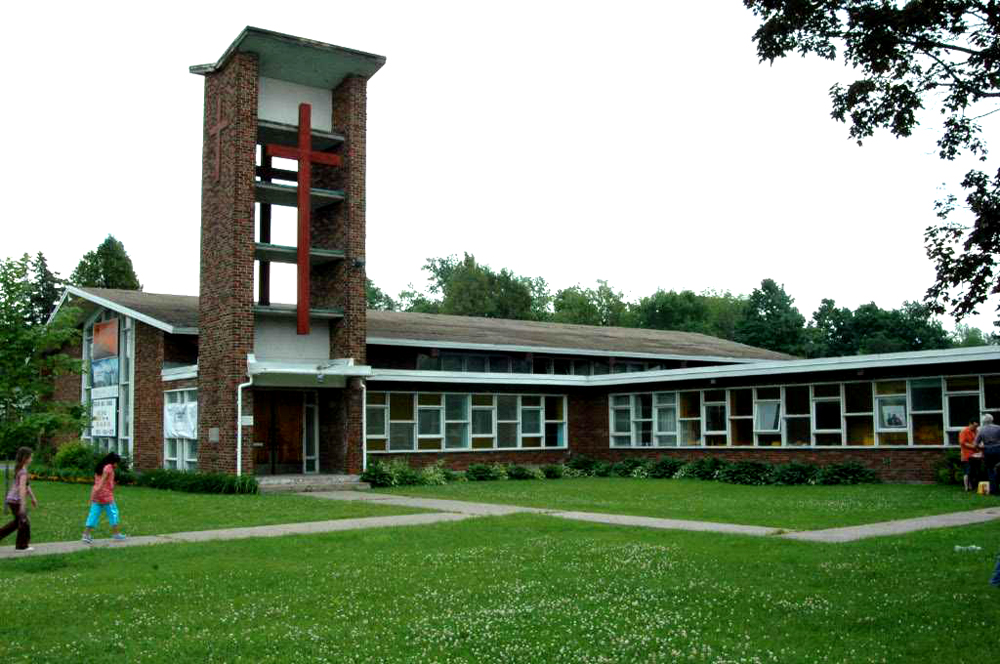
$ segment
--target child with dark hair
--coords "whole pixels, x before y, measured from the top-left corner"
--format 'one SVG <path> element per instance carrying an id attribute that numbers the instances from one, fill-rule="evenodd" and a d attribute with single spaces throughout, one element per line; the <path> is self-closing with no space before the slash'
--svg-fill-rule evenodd
<path id="1" fill-rule="evenodd" d="M 33 507 L 37 508 L 38 504 L 30 486 L 27 469 L 31 462 L 33 450 L 27 447 L 21 447 L 16 451 L 14 483 L 5 497 L 5 503 L 13 515 L 13 520 L 0 529 L 0 541 L 16 530 L 17 534 L 14 550 L 28 552 L 35 550 L 30 545 L 30 523 L 27 511 L 27 498 L 30 497 Z"/>
<path id="2" fill-rule="evenodd" d="M 112 529 L 112 540 L 124 540 L 128 537 L 120 532 L 119 521 L 119 513 L 114 497 L 115 476 L 114 471 L 116 465 L 122 461 L 117 454 L 112 452 L 104 456 L 95 468 L 95 480 L 90 499 L 90 508 L 83 533 L 82 542 L 89 544 L 93 542 L 92 535 L 93 529 L 98 525 L 101 512 L 105 514 Z"/>

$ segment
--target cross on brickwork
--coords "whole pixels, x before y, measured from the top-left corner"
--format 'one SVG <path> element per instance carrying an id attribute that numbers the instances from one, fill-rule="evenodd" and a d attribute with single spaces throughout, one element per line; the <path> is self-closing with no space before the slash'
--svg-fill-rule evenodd
<path id="1" fill-rule="evenodd" d="M 299 106 L 298 146 L 294 147 L 268 144 L 265 149 L 266 156 L 298 160 L 297 195 L 298 223 L 297 244 L 297 333 L 301 335 L 309 334 L 310 328 L 309 312 L 310 292 L 310 266 L 311 164 L 316 163 L 334 166 L 341 166 L 341 158 L 333 154 L 313 151 L 311 137 L 311 105 L 302 102 Z"/>
<path id="2" fill-rule="evenodd" d="M 221 96 L 217 98 L 215 125 L 210 126 L 208 130 L 210 136 L 214 137 L 216 142 L 214 164 L 214 180 L 218 182 L 220 175 L 221 145 L 222 131 L 227 128 L 230 124 L 229 120 L 222 121 Z"/>

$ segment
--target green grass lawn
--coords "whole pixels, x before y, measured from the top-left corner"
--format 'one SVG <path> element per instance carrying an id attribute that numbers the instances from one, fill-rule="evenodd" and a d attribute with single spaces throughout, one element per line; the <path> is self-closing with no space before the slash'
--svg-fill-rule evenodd
<path id="1" fill-rule="evenodd" d="M 115 490 L 123 532 L 133 536 L 236 527 L 414 513 L 424 511 L 401 507 L 326 500 L 295 494 L 232 495 L 211 495 L 166 491 L 141 487 L 119 486 Z M 80 537 L 89 506 L 90 485 L 34 481 L 31 486 L 39 502 L 39 508 L 30 511 L 33 543 L 76 540 Z M 94 534 L 98 538 L 110 536 L 110 528 L 102 515 L 101 524 Z M 11 534 L 0 546 L 13 546 L 15 537 Z M 3 522 L 10 520 L 10 514 L 2 515 Z"/>
<path id="2" fill-rule="evenodd" d="M 444 486 L 400 487 L 381 491 L 398 494 L 557 509 L 767 526 L 800 530 L 844 526 L 999 506 L 1000 497 L 986 497 L 963 493 L 960 487 L 932 485 L 776 486 L 746 486 L 695 480 L 663 480 L 620 478 L 578 478 L 574 479 L 450 483 Z"/>
<path id="3" fill-rule="evenodd" d="M 840 545 L 812 544 L 775 539 L 607 526 L 534 515 L 512 515 L 425 526 L 236 541 L 93 550 L 75 554 L 0 561 L 0 595 L 17 617 L 0 622 L 0 662 L 282 662 L 475 663 L 820 662 L 994 662 L 999 590 L 986 585 L 1000 539 L 1000 523 L 930 531 Z M 955 545 L 980 544 L 982 552 L 954 552 Z"/>

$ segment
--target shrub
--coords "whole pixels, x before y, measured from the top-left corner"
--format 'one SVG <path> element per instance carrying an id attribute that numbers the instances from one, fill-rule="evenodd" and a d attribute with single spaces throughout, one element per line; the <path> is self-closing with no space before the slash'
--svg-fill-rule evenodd
<path id="1" fill-rule="evenodd" d="M 702 480 L 714 480 L 720 470 L 730 464 L 715 456 L 705 456 L 682 467 L 681 471 L 685 471 L 684 477 L 691 477 Z"/>
<path id="2" fill-rule="evenodd" d="M 766 463 L 751 461 L 741 461 L 721 467 L 717 474 L 717 479 L 727 483 L 758 486 L 770 484 L 772 480 L 773 466 Z"/>
<path id="3" fill-rule="evenodd" d="M 847 484 L 880 483 L 881 479 L 876 472 L 863 466 L 856 462 L 848 462 L 840 464 L 834 464 L 821 468 L 816 478 L 816 483 L 826 485 Z"/>
<path id="4" fill-rule="evenodd" d="M 398 458 L 392 460 L 389 464 L 387 468 L 393 479 L 393 486 L 409 486 L 418 485 L 422 484 L 420 471 L 413 469 L 405 459 Z"/>
<path id="5" fill-rule="evenodd" d="M 567 461 L 566 466 L 570 469 L 578 471 L 583 475 L 588 475 L 593 474 L 594 467 L 597 461 L 587 455 L 581 454 L 574 454 Z"/>
<path id="6" fill-rule="evenodd" d="M 54 456 L 51 465 L 58 469 L 89 469 L 88 475 L 93 475 L 94 468 L 102 455 L 94 450 L 91 445 L 82 441 L 76 441 L 62 445 Z"/>
<path id="7" fill-rule="evenodd" d="M 535 479 L 536 477 L 535 473 L 528 467 L 515 464 L 511 464 L 506 467 L 508 478 L 512 480 L 526 480 Z"/>
<path id="8" fill-rule="evenodd" d="M 964 471 L 961 462 L 960 451 L 956 449 L 949 449 L 934 468 L 935 478 L 938 484 L 963 484 Z"/>
<path id="9" fill-rule="evenodd" d="M 606 461 L 601 460 L 594 463 L 592 470 L 593 476 L 600 477 L 610 477 L 612 470 L 612 464 Z"/>
<path id="10" fill-rule="evenodd" d="M 437 486 L 446 484 L 448 480 L 445 474 L 443 464 L 443 460 L 439 460 L 437 463 L 423 467 L 419 472 L 419 476 L 420 484 L 432 486 Z"/>
<path id="11" fill-rule="evenodd" d="M 136 485 L 153 488 L 195 493 L 236 494 L 255 494 L 259 492 L 259 488 L 256 478 L 251 475 L 236 476 L 223 473 L 191 472 L 166 469 L 157 469 L 144 472 L 136 476 Z"/>
<path id="12" fill-rule="evenodd" d="M 620 477 L 628 477 L 632 476 L 633 471 L 640 467 L 643 467 L 646 462 L 644 459 L 636 458 L 628 458 L 612 464 L 611 474 Z"/>
<path id="13" fill-rule="evenodd" d="M 672 478 L 685 463 L 683 460 L 677 458 L 664 456 L 659 458 L 656 462 L 651 465 L 648 472 L 648 476 L 652 478 Z"/>
<path id="14" fill-rule="evenodd" d="M 471 481 L 491 481 L 507 479 L 507 473 L 506 468 L 500 463 L 488 464 L 476 463 L 478 464 L 470 464 L 465 473 L 467 479 Z"/>
<path id="15" fill-rule="evenodd" d="M 372 459 L 368 461 L 366 470 L 360 475 L 360 480 L 368 483 L 374 487 L 389 487 L 393 486 L 393 477 L 384 463 L 377 459 Z"/>
<path id="16" fill-rule="evenodd" d="M 541 467 L 541 469 L 546 479 L 559 479 L 563 477 L 565 473 L 565 469 L 563 465 L 559 464 L 549 464 Z"/>
<path id="17" fill-rule="evenodd" d="M 792 462 L 785 464 L 781 464 L 774 467 L 772 478 L 772 483 L 778 485 L 796 485 L 809 484 L 814 482 L 819 471 L 818 465 L 805 463 Z"/>
<path id="18" fill-rule="evenodd" d="M 443 473 L 445 477 L 448 482 L 462 482 L 467 481 L 467 478 L 463 472 L 447 468 L 442 468 Z"/>

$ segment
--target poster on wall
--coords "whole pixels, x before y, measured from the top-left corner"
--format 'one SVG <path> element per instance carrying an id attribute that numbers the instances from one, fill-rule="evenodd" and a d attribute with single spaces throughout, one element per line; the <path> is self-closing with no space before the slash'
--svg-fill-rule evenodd
<path id="1" fill-rule="evenodd" d="M 164 418 L 164 437 L 194 440 L 198 438 L 197 425 L 198 421 L 197 412 L 197 401 L 182 403 L 166 403 Z"/>
<path id="2" fill-rule="evenodd" d="M 115 319 L 101 323 L 95 323 L 93 327 L 93 341 L 91 358 L 94 360 L 118 356 L 118 342 L 119 338 L 118 319 Z"/>
<path id="3" fill-rule="evenodd" d="M 113 386 L 117 386 L 119 381 L 119 358 L 116 356 L 92 361 L 91 366 L 92 377 L 91 386 L 94 388 L 101 388 Z"/>
<path id="4" fill-rule="evenodd" d="M 92 401 L 91 437 L 117 437 L 117 398 L 110 398 L 108 399 L 97 399 Z"/>

